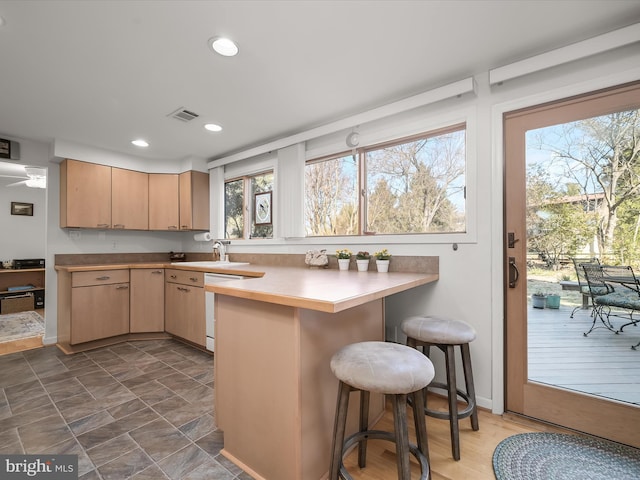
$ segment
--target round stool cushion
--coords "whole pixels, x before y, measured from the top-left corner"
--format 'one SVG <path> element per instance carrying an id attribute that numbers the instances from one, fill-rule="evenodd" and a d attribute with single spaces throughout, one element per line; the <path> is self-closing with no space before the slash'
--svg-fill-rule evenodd
<path id="1" fill-rule="evenodd" d="M 426 343 L 439 344 L 459 345 L 472 342 L 476 337 L 476 333 L 473 327 L 462 321 L 449 319 L 441 317 L 419 316 L 413 316 L 402 321 L 401 329 L 407 336 Z"/>
<path id="2" fill-rule="evenodd" d="M 342 348 L 334 354 L 330 362 L 331 370 L 338 379 L 345 383 L 361 390 L 386 394 L 406 394 L 417 391 L 427 386 L 432 380 L 435 374 L 433 365 L 429 359 L 417 350 L 403 345 L 377 341 L 353 343 Z"/>

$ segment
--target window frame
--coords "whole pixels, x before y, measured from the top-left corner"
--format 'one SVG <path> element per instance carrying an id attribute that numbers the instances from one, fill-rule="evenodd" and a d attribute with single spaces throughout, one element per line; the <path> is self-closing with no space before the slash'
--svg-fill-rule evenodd
<path id="1" fill-rule="evenodd" d="M 222 227 L 224 238 L 235 242 L 256 240 L 267 241 L 276 239 L 275 228 L 275 214 L 273 210 L 273 204 L 275 197 L 274 193 L 276 188 L 276 169 L 272 167 L 267 167 L 266 169 L 239 175 L 223 179 L 223 198 L 225 202 L 223 206 L 223 212 Z M 254 202 L 255 196 L 252 192 L 251 183 L 255 177 L 263 176 L 269 174 L 273 175 L 271 194 L 272 205 L 271 216 L 271 220 L 272 232 L 271 237 L 261 237 L 252 235 L 252 230 L 255 221 Z M 240 238 L 231 238 L 227 236 L 226 194 L 226 187 L 228 183 L 236 182 L 242 180 L 243 227 L 243 236 Z"/>
<path id="2" fill-rule="evenodd" d="M 305 238 L 310 239 L 355 238 L 386 238 L 397 237 L 401 240 L 397 243 L 419 243 L 405 240 L 412 238 L 423 244 L 426 238 L 433 240 L 435 236 L 439 240 L 452 238 L 462 242 L 475 242 L 475 222 L 471 218 L 472 209 L 470 204 L 471 200 L 470 194 L 474 194 L 474 204 L 475 202 L 475 188 L 469 188 L 470 182 L 476 182 L 475 169 L 471 169 L 470 140 L 470 116 L 454 122 L 448 122 L 435 128 L 387 139 L 355 148 L 313 158 L 308 158 L 305 162 L 305 166 L 326 161 L 336 160 L 349 155 L 356 156 L 358 176 L 357 180 L 358 186 L 358 206 L 359 216 L 358 233 L 350 235 L 330 235 L 326 236 L 305 234 Z M 431 232 L 409 233 L 378 233 L 366 231 L 367 223 L 368 194 L 366 154 L 373 151 L 435 137 L 461 131 L 465 134 L 465 185 L 464 189 L 465 207 L 464 211 L 465 221 L 465 232 Z"/>

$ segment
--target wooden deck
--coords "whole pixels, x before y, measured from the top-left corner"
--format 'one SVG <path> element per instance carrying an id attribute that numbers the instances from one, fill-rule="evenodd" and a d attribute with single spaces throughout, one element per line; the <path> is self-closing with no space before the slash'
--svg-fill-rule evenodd
<path id="1" fill-rule="evenodd" d="M 591 328 L 592 318 L 589 310 L 577 310 L 573 319 L 569 318 L 572 308 L 563 306 L 559 309 L 537 309 L 529 308 L 528 324 L 529 330 L 529 379 L 541 383 L 556 385 L 564 388 L 640 405 L 640 349 L 632 351 L 631 346 L 640 342 L 640 326 L 627 325 L 622 333 L 616 334 L 602 327 L 594 329 L 586 338 L 583 334 Z M 617 328 L 627 322 L 623 319 L 613 317 L 612 324 Z M 598 319 L 597 325 L 602 325 Z"/>

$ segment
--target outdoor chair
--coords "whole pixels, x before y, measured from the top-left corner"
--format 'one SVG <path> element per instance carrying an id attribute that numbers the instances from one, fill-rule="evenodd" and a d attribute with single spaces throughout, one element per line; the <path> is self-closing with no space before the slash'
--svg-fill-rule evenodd
<path id="1" fill-rule="evenodd" d="M 598 259 L 593 259 L 593 261 L 587 262 L 581 262 L 575 258 L 572 258 L 572 260 L 576 274 L 580 293 L 584 296 L 585 295 L 590 296 L 590 292 L 588 284 L 582 265 L 587 264 L 592 264 L 600 267 L 600 263 Z M 583 305 L 576 306 L 572 311 L 569 318 L 573 318 L 576 311 L 582 308 L 586 308 L 587 303 L 586 300 L 583 300 Z M 593 309 L 593 301 L 592 306 L 591 316 L 595 315 L 594 314 Z M 608 293 L 607 291 L 602 293 Z"/>
<path id="2" fill-rule="evenodd" d="M 640 291 L 637 280 L 631 267 L 623 266 L 610 266 L 590 264 L 582 264 L 582 268 L 585 274 L 593 306 L 593 321 L 590 330 L 584 333 L 585 337 L 597 327 L 598 318 L 604 327 L 617 334 L 627 325 L 637 323 L 633 318 L 633 311 L 640 311 Z M 611 308 L 627 310 L 631 320 L 618 330 L 611 324 L 610 317 L 615 316 L 621 316 L 612 313 Z M 603 312 L 606 307 L 607 313 Z"/>
<path id="3" fill-rule="evenodd" d="M 624 300 L 622 304 L 618 303 L 618 307 L 623 308 L 629 311 L 628 315 L 631 321 L 623 325 L 619 328 L 618 332 L 622 332 L 625 327 L 632 324 L 635 326 L 639 321 L 633 318 L 633 313 L 640 310 L 640 284 L 631 266 L 621 266 L 603 265 L 602 267 L 605 280 L 610 285 L 614 287 L 616 293 L 622 296 Z"/>

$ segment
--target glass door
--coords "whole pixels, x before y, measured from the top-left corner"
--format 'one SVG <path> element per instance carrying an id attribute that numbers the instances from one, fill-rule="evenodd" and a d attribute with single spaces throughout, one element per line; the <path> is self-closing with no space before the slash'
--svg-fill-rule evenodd
<path id="1" fill-rule="evenodd" d="M 640 431 L 637 420 L 640 413 L 640 352 L 630 348 L 640 340 L 640 327 L 630 326 L 617 334 L 595 318 L 586 297 L 580 289 L 573 260 L 629 265 L 640 271 L 640 82 L 505 114 L 505 186 L 506 398 L 506 410 L 640 448 Z M 611 321 L 616 328 L 629 320 Z"/>

